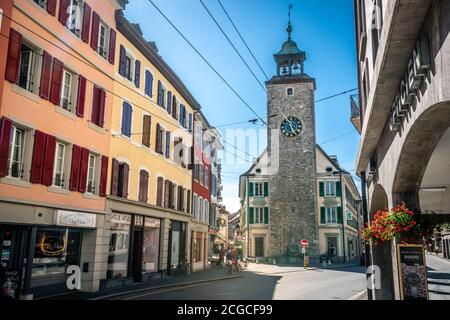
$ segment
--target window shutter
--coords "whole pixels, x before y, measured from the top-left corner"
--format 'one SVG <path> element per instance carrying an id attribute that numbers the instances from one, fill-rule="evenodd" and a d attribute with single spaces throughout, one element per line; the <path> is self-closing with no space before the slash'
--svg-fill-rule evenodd
<path id="1" fill-rule="evenodd" d="M 48 52 L 44 51 L 43 58 L 41 75 L 40 88 L 40 97 L 47 100 L 49 99 L 51 73 L 52 57 Z"/>
<path id="2" fill-rule="evenodd" d="M 177 190 L 178 192 L 176 208 L 179 211 L 181 211 L 182 203 L 182 188 L 183 190 L 182 186 L 178 186 Z"/>
<path id="3" fill-rule="evenodd" d="M 171 134 L 168 130 L 166 133 L 166 142 L 165 146 L 166 146 L 165 154 L 166 158 L 170 159 L 170 155 L 171 139 Z"/>
<path id="4" fill-rule="evenodd" d="M 172 102 L 172 116 L 175 120 L 177 117 L 177 104 L 176 97 L 177 96 L 173 95 Z"/>
<path id="5" fill-rule="evenodd" d="M 162 177 L 158 177 L 157 180 L 157 196 L 156 205 L 162 207 L 163 203 L 163 188 L 164 180 Z"/>
<path id="6" fill-rule="evenodd" d="M 322 224 L 326 224 L 326 211 L 325 207 L 321 207 L 320 210 L 320 223 Z"/>
<path id="7" fill-rule="evenodd" d="M 135 77 L 134 82 L 136 87 L 139 88 L 140 86 L 140 74 L 141 62 L 138 60 L 136 60 L 135 63 Z"/>
<path id="8" fill-rule="evenodd" d="M 81 156 L 81 149 L 82 148 L 77 145 L 73 145 L 72 150 L 71 172 L 70 174 L 69 189 L 71 191 L 78 191 L 79 180 L 79 176 Z"/>
<path id="9" fill-rule="evenodd" d="M 169 208 L 170 192 L 170 182 L 169 180 L 165 180 L 164 191 L 164 207 Z"/>
<path id="10" fill-rule="evenodd" d="M 324 182 L 319 182 L 320 196 L 320 197 L 324 197 Z"/>
<path id="11" fill-rule="evenodd" d="M 192 113 L 189 113 L 189 126 L 188 128 L 191 133 L 192 131 L 192 122 L 193 124 L 192 119 Z"/>
<path id="12" fill-rule="evenodd" d="M 47 0 L 47 5 L 46 9 L 48 13 L 54 16 L 56 15 L 56 0 Z"/>
<path id="13" fill-rule="evenodd" d="M 100 19 L 99 15 L 94 11 L 93 14 L 92 21 L 92 25 L 91 44 L 91 48 L 96 51 L 97 51 L 98 47 L 98 43 L 99 39 L 98 40 L 99 35 Z"/>
<path id="14" fill-rule="evenodd" d="M 191 213 L 191 191 L 189 190 L 187 190 L 187 206 L 186 204 L 187 208 L 186 209 L 187 213 Z"/>
<path id="15" fill-rule="evenodd" d="M 152 97 L 153 95 L 153 76 L 151 72 L 147 70 L 146 71 L 145 89 L 145 93 L 149 96 Z"/>
<path id="16" fill-rule="evenodd" d="M 44 159 L 45 143 L 46 138 L 46 134 L 36 129 L 34 137 L 34 143 L 32 161 L 31 168 L 30 183 L 40 184 L 42 179 L 42 171 Z"/>
<path id="17" fill-rule="evenodd" d="M 128 198 L 128 191 L 129 175 L 130 169 L 128 164 L 127 163 L 123 163 L 123 178 L 122 193 L 122 197 L 124 198 Z"/>
<path id="18" fill-rule="evenodd" d="M 162 84 L 160 80 L 158 80 L 158 89 L 157 104 L 162 107 L 163 105 L 163 99 L 162 94 L 163 96 L 162 89 Z"/>
<path id="19" fill-rule="evenodd" d="M 59 21 L 64 25 L 66 25 L 68 20 L 69 14 L 68 15 L 69 0 L 60 0 L 60 6 L 59 17 Z"/>
<path id="20" fill-rule="evenodd" d="M 167 111 L 170 115 L 172 111 L 172 92 L 170 91 L 168 91 L 167 96 Z"/>
<path id="21" fill-rule="evenodd" d="M 125 135 L 126 136 L 131 137 L 131 126 L 132 110 L 131 106 L 128 102 L 124 102 L 123 104 L 122 117 L 122 124 L 121 133 Z"/>
<path id="22" fill-rule="evenodd" d="M 9 151 L 11 132 L 12 122 L 9 118 L 3 117 L 0 123 L 0 177 L 8 176 L 8 165 Z"/>
<path id="23" fill-rule="evenodd" d="M 155 150 L 158 154 L 160 152 L 161 138 L 161 131 L 159 123 L 157 123 L 156 130 L 156 137 Z"/>
<path id="24" fill-rule="evenodd" d="M 342 194 L 342 185 L 340 181 L 337 181 L 335 184 L 336 192 L 336 196 L 340 197 Z"/>
<path id="25" fill-rule="evenodd" d="M 42 184 L 46 186 L 51 186 L 53 183 L 53 172 L 55 159 L 56 139 L 54 136 L 47 134 L 46 137 L 45 149 L 45 153 L 43 167 L 42 180 Z"/>
<path id="26" fill-rule="evenodd" d="M 92 122 L 98 125 L 99 121 L 99 108 L 101 96 L 101 89 L 95 85 L 94 84 L 93 92 L 92 105 L 91 118 L 91 122 Z"/>
<path id="27" fill-rule="evenodd" d="M 250 213 L 249 211 L 250 216 L 249 219 L 249 224 L 254 224 L 254 209 L 255 208 L 251 207 L 249 209 Z"/>
<path id="28" fill-rule="evenodd" d="M 79 176 L 79 189 L 78 187 L 79 192 L 84 193 L 86 192 L 87 184 L 88 163 L 89 161 L 89 150 L 85 148 L 82 148 L 81 151 L 80 171 Z"/>
<path id="29" fill-rule="evenodd" d="M 99 196 L 102 197 L 106 197 L 107 178 L 108 168 L 109 159 L 107 156 L 103 155 L 102 157 L 101 164 L 100 187 L 99 185 Z"/>
<path id="30" fill-rule="evenodd" d="M 337 220 L 338 224 L 342 224 L 343 222 L 343 210 L 342 206 L 338 206 L 340 207 L 337 207 Z"/>
<path id="31" fill-rule="evenodd" d="M 172 182 L 169 182 L 169 197 L 168 208 L 174 209 L 173 208 L 175 207 L 173 202 L 174 198 L 174 192 L 173 188 L 174 186 Z"/>
<path id="32" fill-rule="evenodd" d="M 269 187 L 268 182 L 264 182 L 264 197 L 268 197 L 269 195 Z"/>
<path id="33" fill-rule="evenodd" d="M 50 102 L 51 102 L 55 105 L 59 105 L 60 103 L 61 89 L 62 84 L 63 64 L 60 60 L 59 60 L 55 58 L 53 60 L 52 78 L 51 85 Z"/>
<path id="34" fill-rule="evenodd" d="M 254 183 L 249 182 L 249 196 L 252 197 L 254 196 Z"/>
<path id="35" fill-rule="evenodd" d="M 78 93 L 77 100 L 76 115 L 79 117 L 83 118 L 84 116 L 85 103 L 86 95 L 86 88 L 87 82 L 86 78 L 81 75 L 79 75 L 78 86 Z"/>
<path id="36" fill-rule="evenodd" d="M 7 60 L 6 65 L 5 79 L 13 83 L 17 83 L 19 73 L 20 55 L 22 38 L 21 34 L 15 30 L 11 28 L 10 32 L 8 52 Z"/>
<path id="37" fill-rule="evenodd" d="M 110 190 L 111 195 L 116 196 L 118 196 L 118 182 L 119 176 L 120 164 L 117 160 L 113 158 L 112 163 L 112 167 L 111 186 L 111 192 Z"/>
<path id="38" fill-rule="evenodd" d="M 115 62 L 115 56 L 116 38 L 116 32 L 115 30 L 111 28 L 110 33 L 109 52 L 108 57 L 108 61 L 112 64 L 116 63 Z"/>
<path id="39" fill-rule="evenodd" d="M 270 208 L 266 207 L 264 209 L 264 224 L 269 224 L 269 209 Z"/>
<path id="40" fill-rule="evenodd" d="M 144 198 L 143 199 L 146 204 L 148 202 L 148 198 L 149 180 L 149 173 L 145 171 L 143 182 L 144 184 L 144 189 L 143 194 Z"/>
<path id="41" fill-rule="evenodd" d="M 83 18 L 82 27 L 82 39 L 85 43 L 89 43 L 89 36 L 90 30 L 91 16 L 92 10 L 90 6 L 85 1 L 84 6 Z"/>
<path id="42" fill-rule="evenodd" d="M 126 50 L 123 45 L 120 45 L 120 53 L 119 70 L 119 74 L 124 77 L 126 76 Z"/>
<path id="43" fill-rule="evenodd" d="M 151 143 L 151 116 L 149 115 L 144 115 L 143 118 L 142 138 L 142 144 L 147 147 L 150 147 Z"/>
<path id="44" fill-rule="evenodd" d="M 146 203 L 148 199 L 148 174 L 145 170 L 141 170 L 140 173 L 139 192 L 139 201 L 142 202 Z"/>

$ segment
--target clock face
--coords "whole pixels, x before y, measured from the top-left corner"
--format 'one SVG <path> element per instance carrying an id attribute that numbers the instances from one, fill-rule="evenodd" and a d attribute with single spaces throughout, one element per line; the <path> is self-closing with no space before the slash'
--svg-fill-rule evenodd
<path id="1" fill-rule="evenodd" d="M 302 123 L 298 118 L 294 117 L 289 117 L 283 121 L 280 128 L 282 133 L 286 136 L 289 137 L 295 137 L 299 135 L 302 131 L 303 127 Z"/>

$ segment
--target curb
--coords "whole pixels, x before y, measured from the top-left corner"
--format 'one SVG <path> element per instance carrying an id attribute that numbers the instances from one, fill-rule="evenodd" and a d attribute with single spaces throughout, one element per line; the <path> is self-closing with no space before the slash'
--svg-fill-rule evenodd
<path id="1" fill-rule="evenodd" d="M 230 279 L 236 279 L 242 277 L 241 275 L 235 275 L 237 276 L 221 277 L 203 280 L 191 281 L 176 283 L 158 286 L 134 290 L 125 291 L 108 295 L 92 298 L 87 300 L 101 300 L 129 294 L 138 293 L 147 291 L 151 291 L 161 289 L 177 287 L 181 287 L 193 284 L 205 283 L 218 281 Z"/>
<path id="2" fill-rule="evenodd" d="M 346 300 L 358 300 L 364 295 L 368 292 L 367 291 L 366 289 L 362 291 L 358 293 L 357 293 Z"/>

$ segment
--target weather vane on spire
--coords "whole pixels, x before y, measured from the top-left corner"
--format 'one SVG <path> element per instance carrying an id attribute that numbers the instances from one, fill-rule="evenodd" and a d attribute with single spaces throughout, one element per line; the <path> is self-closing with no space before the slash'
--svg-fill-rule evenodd
<path id="1" fill-rule="evenodd" d="M 291 38 L 291 33 L 293 29 L 291 25 L 291 11 L 293 7 L 293 5 L 291 1 L 289 3 L 289 10 L 288 15 L 289 19 L 287 31 L 288 33 L 288 39 L 290 42 Z"/>

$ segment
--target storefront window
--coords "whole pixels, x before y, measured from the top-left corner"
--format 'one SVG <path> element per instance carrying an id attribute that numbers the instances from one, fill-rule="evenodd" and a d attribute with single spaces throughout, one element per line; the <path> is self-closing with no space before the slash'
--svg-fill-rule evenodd
<path id="1" fill-rule="evenodd" d="M 143 272 L 145 273 L 158 272 L 159 251 L 160 229 L 160 220 L 151 218 L 145 218 L 144 232 L 143 243 Z"/>
<path id="2" fill-rule="evenodd" d="M 200 262 L 201 260 L 201 238 L 195 238 L 194 241 L 194 262 Z"/>
<path id="3" fill-rule="evenodd" d="M 107 279 L 127 277 L 128 273 L 129 240 L 130 235 L 131 215 L 112 214 L 111 221 L 111 232 L 109 244 L 108 266 L 107 271 Z"/>

